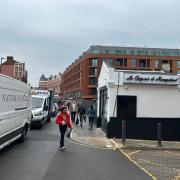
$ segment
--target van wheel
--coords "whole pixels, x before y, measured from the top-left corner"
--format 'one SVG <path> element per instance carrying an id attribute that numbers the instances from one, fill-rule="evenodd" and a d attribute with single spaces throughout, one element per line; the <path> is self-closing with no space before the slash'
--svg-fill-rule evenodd
<path id="1" fill-rule="evenodd" d="M 39 129 L 42 129 L 44 121 L 45 120 L 41 120 L 40 124 L 39 125 Z"/>
<path id="2" fill-rule="evenodd" d="M 27 131 L 28 131 L 27 127 L 24 127 L 22 133 L 21 134 L 21 138 L 19 140 L 20 143 L 22 143 L 26 140 L 27 136 Z"/>

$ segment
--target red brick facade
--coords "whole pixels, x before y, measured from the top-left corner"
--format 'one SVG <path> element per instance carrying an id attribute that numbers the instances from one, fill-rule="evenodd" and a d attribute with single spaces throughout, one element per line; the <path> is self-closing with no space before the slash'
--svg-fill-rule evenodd
<path id="1" fill-rule="evenodd" d="M 13 57 L 14 56 L 7 56 L 7 61 L 1 64 L 0 68 L 0 72 L 5 75 L 9 76 L 15 79 L 20 80 L 26 83 L 27 83 L 27 71 L 25 69 L 25 63 L 21 63 L 14 60 Z"/>
<path id="2" fill-rule="evenodd" d="M 64 72 L 62 76 L 62 82 L 61 87 L 65 98 L 71 98 L 73 97 L 85 99 L 94 99 L 97 97 L 96 92 L 98 78 L 101 68 L 103 61 L 110 65 L 110 66 L 114 67 L 118 69 L 143 70 L 155 70 L 157 71 L 162 70 L 168 73 L 176 74 L 180 74 L 180 50 L 172 49 L 165 49 L 143 48 L 128 48 L 122 47 L 122 51 L 115 50 L 120 47 L 93 46 L 77 60 L 68 67 Z M 107 49 L 107 54 L 106 52 L 105 48 Z M 110 53 L 113 51 L 114 49 L 114 53 Z"/>

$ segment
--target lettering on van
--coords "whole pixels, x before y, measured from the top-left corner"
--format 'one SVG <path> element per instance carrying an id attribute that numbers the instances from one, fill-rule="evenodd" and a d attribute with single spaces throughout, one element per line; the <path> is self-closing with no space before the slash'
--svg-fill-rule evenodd
<path id="1" fill-rule="evenodd" d="M 25 95 L 2 95 L 2 102 L 25 102 L 29 101 L 29 96 Z"/>

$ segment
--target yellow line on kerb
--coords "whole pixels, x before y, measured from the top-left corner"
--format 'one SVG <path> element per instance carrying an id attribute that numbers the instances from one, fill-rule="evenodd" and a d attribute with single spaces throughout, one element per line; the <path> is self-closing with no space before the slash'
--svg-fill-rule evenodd
<path id="1" fill-rule="evenodd" d="M 180 178 L 180 172 L 179 174 L 175 176 L 172 180 L 179 180 Z"/>
<path id="2" fill-rule="evenodd" d="M 143 150 L 138 150 L 133 152 L 132 152 L 128 154 L 130 156 L 138 153 L 142 151 Z"/>
<path id="3" fill-rule="evenodd" d="M 126 153 L 121 149 L 120 150 L 120 151 L 123 155 L 127 157 L 127 159 L 133 163 L 145 173 L 149 176 L 154 180 L 158 180 L 158 178 L 153 175 L 148 171 L 136 162 L 131 158 L 131 156 Z"/>

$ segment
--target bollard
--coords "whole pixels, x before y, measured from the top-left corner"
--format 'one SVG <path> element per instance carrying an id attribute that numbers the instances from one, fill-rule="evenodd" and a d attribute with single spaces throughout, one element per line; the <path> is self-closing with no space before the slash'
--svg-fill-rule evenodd
<path id="1" fill-rule="evenodd" d="M 126 121 L 124 120 L 122 120 L 122 144 L 125 144 L 126 142 Z"/>
<path id="2" fill-rule="evenodd" d="M 157 125 L 157 133 L 158 143 L 158 147 L 161 147 L 163 145 L 161 144 L 162 138 L 162 125 L 163 124 L 159 123 Z"/>

